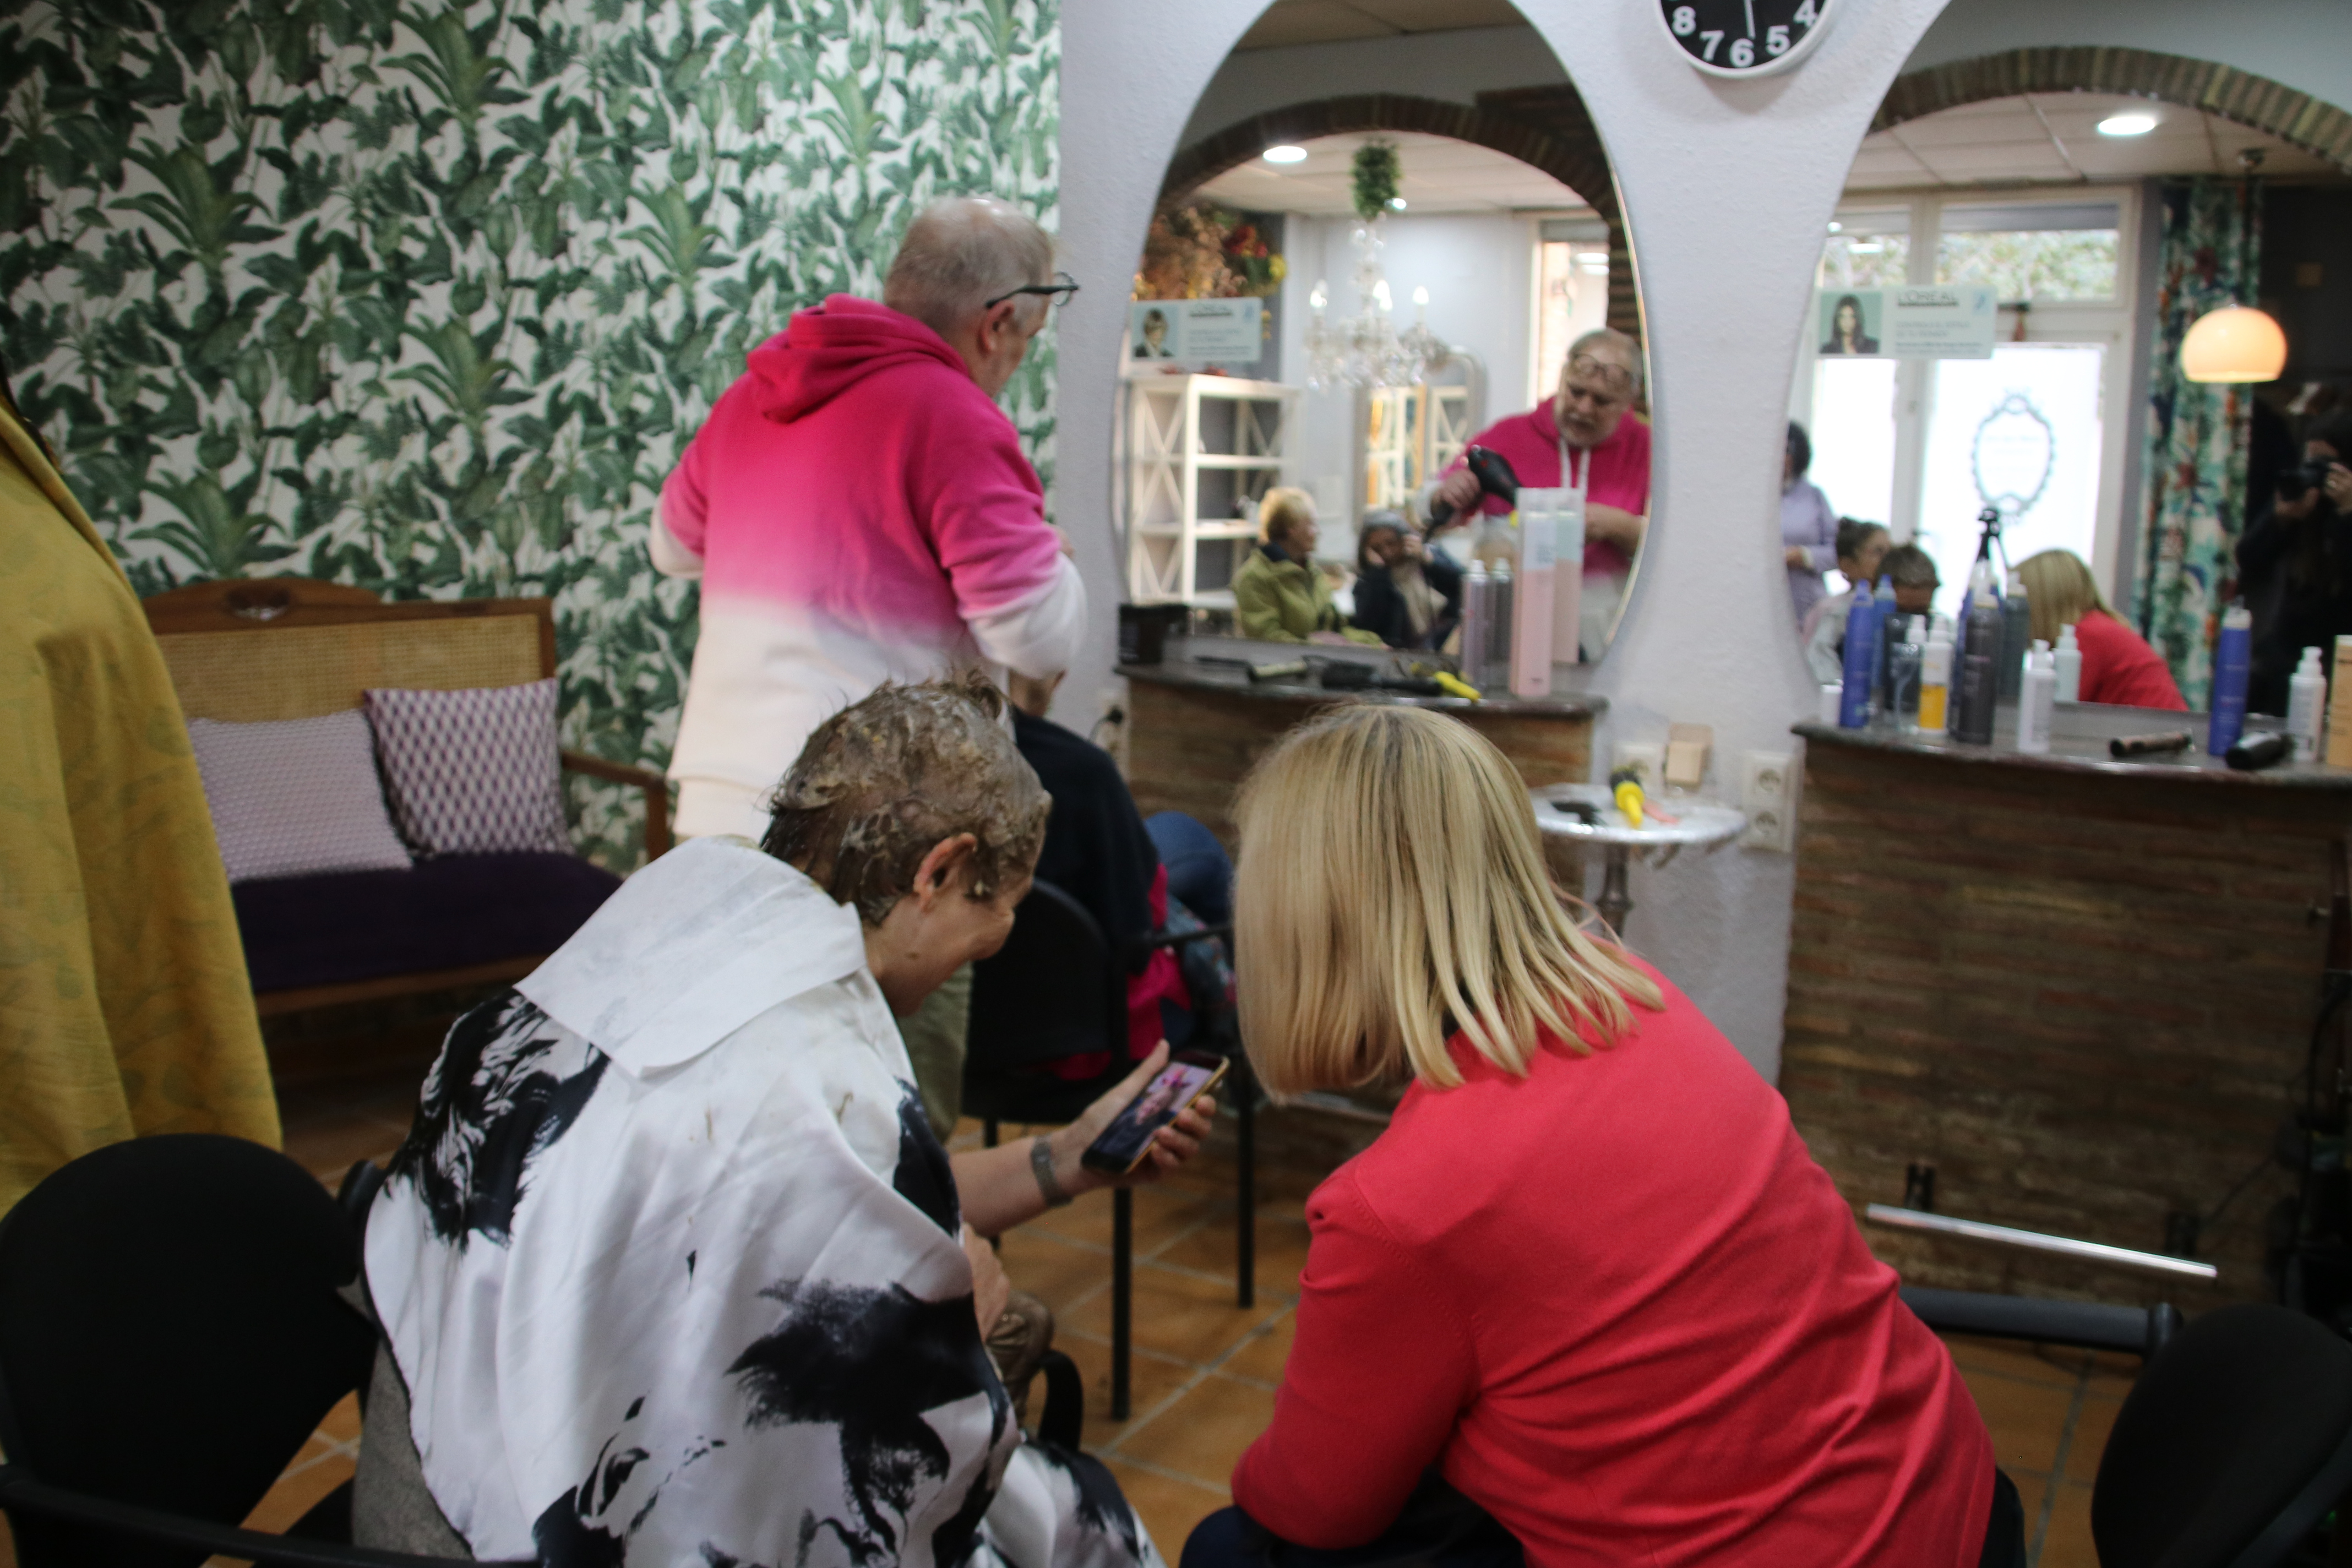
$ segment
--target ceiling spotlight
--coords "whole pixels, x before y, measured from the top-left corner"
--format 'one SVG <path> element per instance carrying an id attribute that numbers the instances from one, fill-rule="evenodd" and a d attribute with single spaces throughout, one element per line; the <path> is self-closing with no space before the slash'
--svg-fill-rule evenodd
<path id="1" fill-rule="evenodd" d="M 1276 164 L 1290 164 L 1305 161 L 1308 155 L 1306 148 L 1293 144 L 1281 144 L 1266 149 L 1262 155 L 1265 162 Z"/>
<path id="2" fill-rule="evenodd" d="M 1408 205 L 1406 199 L 1401 196 L 1391 197 L 1388 205 L 1391 209 L 1401 211 L 1406 209 Z"/>
<path id="3" fill-rule="evenodd" d="M 1828 232 L 1835 234 L 1843 231 L 1843 225 L 1836 221 L 1831 221 L 1828 225 Z"/>
<path id="4" fill-rule="evenodd" d="M 2098 122 L 2095 128 L 2100 134 L 2115 137 L 2130 137 L 2145 134 L 2155 129 L 2159 121 L 2154 114 L 2135 111 L 2116 114 Z"/>
<path id="5" fill-rule="evenodd" d="M 1882 241 L 1875 240 L 1859 241 L 1851 244 L 1849 247 L 1851 253 L 1860 255 L 1878 254 L 1884 252 L 1885 247 Z"/>

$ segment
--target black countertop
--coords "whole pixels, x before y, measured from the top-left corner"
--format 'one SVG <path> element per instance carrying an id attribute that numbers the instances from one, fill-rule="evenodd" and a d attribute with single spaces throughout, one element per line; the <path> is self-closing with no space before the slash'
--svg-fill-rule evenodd
<path id="1" fill-rule="evenodd" d="M 1469 711 L 1591 721 L 1607 712 L 1606 699 L 1580 693 L 1564 693 L 1540 699 L 1492 694 L 1476 702 L 1453 696 L 1416 696 L 1375 689 L 1327 689 L 1317 681 L 1313 667 L 1305 676 L 1269 680 L 1253 680 L 1244 666 L 1307 658 L 1312 666 L 1339 663 L 1367 666 L 1380 672 L 1405 673 L 1411 662 L 1433 660 L 1434 655 L 1369 647 L 1289 644 L 1226 637 L 1170 637 L 1162 663 L 1154 665 L 1119 664 L 1117 674 L 1134 681 L 1292 702 L 1350 700 L 1420 707 L 1446 711 Z"/>
<path id="2" fill-rule="evenodd" d="M 2352 791 L 2352 768 L 2288 761 L 2257 772 L 2231 771 L 2221 759 L 2205 754 L 2208 715 L 2094 704 L 2058 704 L 2050 752 L 2022 752 L 2014 747 L 2016 707 L 2006 703 L 1998 710 L 1993 742 L 1989 745 L 1967 745 L 1940 734 L 1906 733 L 1890 726 L 1855 730 L 1809 721 L 1791 727 L 1809 742 L 1940 758 L 1964 765 L 2040 770 L 2135 779 L 2166 779 L 2237 786 Z M 2189 730 L 2196 738 L 2188 752 L 2128 759 L 2113 758 L 2108 749 L 2109 739 Z M 2277 728 L 2277 720 L 2256 717 L 2248 723 L 2249 734 Z"/>

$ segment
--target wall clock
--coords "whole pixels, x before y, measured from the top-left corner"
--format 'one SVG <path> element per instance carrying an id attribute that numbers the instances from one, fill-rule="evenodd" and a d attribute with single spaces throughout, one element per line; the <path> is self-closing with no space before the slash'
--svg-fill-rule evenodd
<path id="1" fill-rule="evenodd" d="M 1833 0 L 1659 0 L 1659 15 L 1669 37 L 1696 68 L 1720 77 L 1740 79 L 1765 76 L 1794 66 L 1815 46 L 1828 21 Z M 1853 0 L 1834 0 L 1835 5 L 1852 4 Z"/>

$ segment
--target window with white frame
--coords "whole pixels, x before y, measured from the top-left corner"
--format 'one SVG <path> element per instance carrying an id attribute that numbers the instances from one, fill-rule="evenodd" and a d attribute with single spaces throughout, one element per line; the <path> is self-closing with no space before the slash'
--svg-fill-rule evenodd
<path id="1" fill-rule="evenodd" d="M 1607 325 L 1609 271 L 1608 230 L 1601 219 L 1545 219 L 1538 226 L 1535 351 L 1529 364 L 1528 405 L 1538 404 L 1555 394 L 1569 345 L 1585 333 Z"/>
<path id="2" fill-rule="evenodd" d="M 2010 513 L 2002 543 L 2011 563 L 2049 547 L 2074 551 L 2110 591 L 2116 581 L 2124 503 L 2137 195 L 2132 190 L 2070 190 L 2047 196 L 1939 193 L 1911 197 L 1877 195 L 1841 212 L 1825 241 L 1816 283 L 1822 289 L 1947 283 L 1989 283 L 2001 305 L 1998 344 L 1990 360 L 1927 361 L 1802 356 L 1790 414 L 1809 426 L 1814 457 L 1811 475 L 1839 514 L 1882 521 L 1931 552 L 1942 581 L 1938 608 L 1956 607 L 1980 536 L 1977 518 L 1990 495 Z"/>

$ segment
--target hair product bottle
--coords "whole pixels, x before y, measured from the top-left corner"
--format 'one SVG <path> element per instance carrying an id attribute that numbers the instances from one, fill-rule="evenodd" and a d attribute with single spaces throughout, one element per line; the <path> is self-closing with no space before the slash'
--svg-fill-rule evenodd
<path id="1" fill-rule="evenodd" d="M 2321 729 L 2327 684 L 2320 648 L 2307 646 L 2303 651 L 2297 669 L 2290 679 L 2287 728 L 2294 742 L 2294 760 L 2315 763 L 2322 759 Z"/>
<path id="2" fill-rule="evenodd" d="M 1500 560 L 1490 568 L 1489 582 L 1490 614 L 1484 654 L 1484 679 L 1474 682 L 1486 691 L 1508 690 L 1516 603 L 1516 578 L 1510 563 Z"/>
<path id="3" fill-rule="evenodd" d="M 2015 699 L 2020 695 L 2024 658 L 2032 639 L 2030 608 L 2026 588 L 2020 574 L 2012 571 L 2008 574 L 2006 594 L 2001 602 L 2003 631 L 1997 692 L 2000 699 Z"/>
<path id="4" fill-rule="evenodd" d="M 1948 721 L 1948 700 L 1954 650 L 1949 636 L 1941 629 L 1930 629 L 1923 652 L 1916 731 L 1937 735 L 1945 731 Z"/>
<path id="5" fill-rule="evenodd" d="M 1921 675 L 1925 651 L 1916 628 L 1926 618 L 1896 614 L 1884 637 L 1887 645 L 1887 696 L 1885 713 L 1888 721 L 1907 733 L 1917 731 Z"/>
<path id="6" fill-rule="evenodd" d="M 1845 729 L 1866 728 L 1871 716 L 1873 691 L 1878 667 L 1878 620 L 1876 601 L 1865 586 L 1856 585 L 1848 612 L 1843 650 L 1843 690 L 1839 723 Z"/>
<path id="7" fill-rule="evenodd" d="M 2210 691 L 2208 754 L 2222 757 L 2242 732 L 2251 661 L 2251 611 L 2240 604 L 2225 610 L 2216 649 Z"/>
<path id="8" fill-rule="evenodd" d="M 1485 647 L 1492 614 L 1492 584 L 1484 563 L 1474 558 L 1463 571 L 1463 606 L 1457 640 L 1459 668 L 1464 679 L 1486 692 Z"/>
<path id="9" fill-rule="evenodd" d="M 2056 679 L 2056 700 L 2063 703 L 2079 701 L 2081 656 L 2074 625 L 2069 624 L 2060 627 L 2059 642 L 2053 652 Z"/>
<path id="10" fill-rule="evenodd" d="M 1878 632 L 1878 655 L 1874 670 L 1873 702 L 1874 713 L 1884 716 L 1890 710 L 1889 665 L 1899 615 L 1890 577 L 1881 575 L 1874 596 L 1874 605 Z"/>
<path id="11" fill-rule="evenodd" d="M 2053 658 L 2047 643 L 2035 638 L 2027 655 L 2021 673 L 2016 748 L 2022 752 L 2046 752 L 2050 750 L 2057 680 Z"/>
<path id="12" fill-rule="evenodd" d="M 1553 658 L 1554 597 L 1557 558 L 1557 517 L 1542 492 L 1536 492 L 1537 510 L 1528 509 L 1528 492 L 1522 492 L 1518 519 L 1520 548 L 1512 639 L 1509 647 L 1509 691 L 1518 697 L 1545 697 L 1550 693 Z"/>
<path id="13" fill-rule="evenodd" d="M 1969 601 L 1963 626 L 1952 735 L 1955 740 L 1970 744 L 1990 744 L 1993 732 L 1998 693 L 1998 670 L 2004 637 L 2002 606 L 1992 590 L 1990 564 L 1980 560 L 1972 570 Z"/>

